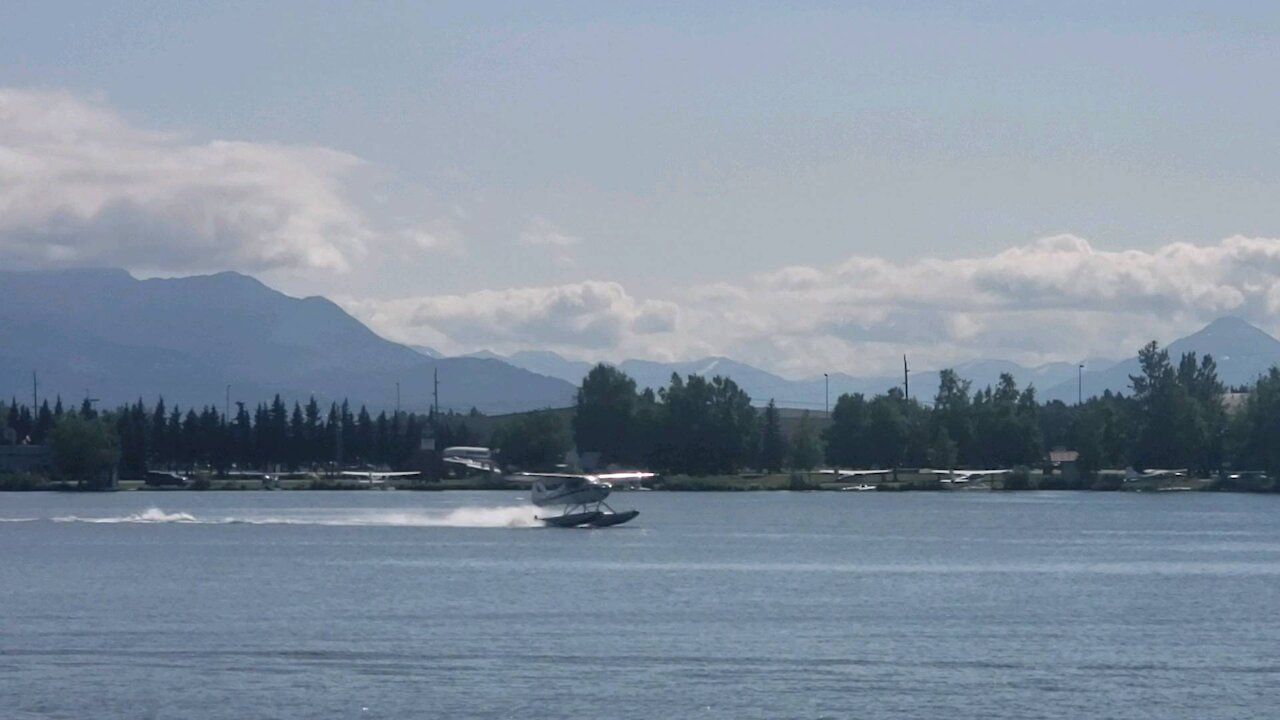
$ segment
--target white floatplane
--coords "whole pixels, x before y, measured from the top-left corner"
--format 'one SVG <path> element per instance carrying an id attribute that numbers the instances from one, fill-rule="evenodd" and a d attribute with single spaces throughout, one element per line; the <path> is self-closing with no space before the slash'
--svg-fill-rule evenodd
<path id="1" fill-rule="evenodd" d="M 442 453 L 442 461 L 453 466 L 484 473 L 498 473 L 500 469 L 494 459 L 490 448 L 469 446 L 456 446 L 445 448 Z"/>
<path id="2" fill-rule="evenodd" d="M 545 473 L 518 473 L 506 476 L 509 481 L 531 484 L 531 502 L 540 507 L 563 507 L 563 512 L 559 515 L 536 518 L 549 526 L 560 527 L 576 527 L 580 526 L 607 527 L 628 522 L 640 513 L 634 509 L 618 513 L 604 501 L 612 491 L 612 485 L 604 479 L 609 476 Z"/>
<path id="3" fill-rule="evenodd" d="M 930 474 L 943 476 L 939 481 L 944 484 L 964 484 L 976 480 L 980 480 L 1010 473 L 1011 469 L 986 469 L 982 470 L 922 470 L 922 474 Z"/>
<path id="4" fill-rule="evenodd" d="M 1183 478 L 1187 477 L 1187 469 L 1171 469 L 1149 468 L 1142 471 L 1138 471 L 1131 467 L 1126 468 L 1124 482 L 1131 482 L 1149 480 L 1167 480 Z"/>
<path id="5" fill-rule="evenodd" d="M 392 472 L 370 471 L 342 471 L 340 474 L 344 477 L 356 479 L 358 484 L 376 487 L 384 486 L 387 480 L 392 478 L 413 477 L 421 475 L 420 471 L 400 471 Z"/>

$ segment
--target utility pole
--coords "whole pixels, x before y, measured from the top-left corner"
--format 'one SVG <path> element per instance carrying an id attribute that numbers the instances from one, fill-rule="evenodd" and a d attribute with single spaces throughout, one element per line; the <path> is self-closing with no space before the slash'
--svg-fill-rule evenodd
<path id="1" fill-rule="evenodd" d="M 904 383 L 904 399 L 909 401 L 910 397 L 909 388 L 909 370 L 906 353 L 903 357 Z"/>
<path id="2" fill-rule="evenodd" d="M 1077 406 L 1082 405 L 1082 371 L 1084 366 L 1083 362 L 1078 365 L 1078 395 Z"/>
<path id="3" fill-rule="evenodd" d="M 399 417 L 401 404 L 400 403 L 401 397 L 400 386 L 400 382 L 396 381 L 395 385 L 396 389 L 396 394 L 395 415 L 397 418 Z"/>
<path id="4" fill-rule="evenodd" d="M 38 405 L 38 380 L 36 371 L 33 370 L 32 377 L 33 375 L 33 394 L 32 413 L 33 417 L 37 411 Z"/>
<path id="5" fill-rule="evenodd" d="M 224 423 L 228 425 L 230 424 L 229 410 L 231 385 L 227 384 L 225 389 L 224 412 Z"/>
<path id="6" fill-rule="evenodd" d="M 433 417 L 438 416 L 439 414 L 439 391 L 438 368 L 433 368 Z"/>
<path id="7" fill-rule="evenodd" d="M 829 398 L 829 377 L 828 373 L 824 373 L 824 411 L 827 418 L 830 419 Z"/>

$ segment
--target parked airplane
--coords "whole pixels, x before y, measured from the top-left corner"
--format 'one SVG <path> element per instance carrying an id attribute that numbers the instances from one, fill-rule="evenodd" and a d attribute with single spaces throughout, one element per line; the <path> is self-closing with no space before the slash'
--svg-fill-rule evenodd
<path id="1" fill-rule="evenodd" d="M 986 469 L 982 470 L 922 470 L 921 473 L 940 475 L 944 476 L 939 482 L 946 484 L 962 484 L 989 477 L 1007 474 L 1012 471 L 1009 469 Z"/>
<path id="2" fill-rule="evenodd" d="M 548 525 L 558 527 L 574 527 L 586 525 L 604 527 L 625 523 L 639 515 L 637 510 L 618 512 L 604 502 L 612 490 L 612 485 L 600 476 L 551 473 L 517 473 L 506 476 L 509 481 L 531 484 L 531 501 L 539 507 L 562 506 L 564 511 L 559 515 L 537 518 Z M 630 476 L 630 472 L 615 475 Z"/>
<path id="3" fill-rule="evenodd" d="M 875 470 L 842 470 L 837 468 L 830 470 L 822 470 L 816 471 L 820 474 L 830 474 L 835 476 L 836 481 L 846 480 L 852 478 L 874 477 L 878 476 L 881 477 L 889 475 L 893 473 L 893 469 Z"/>
<path id="4" fill-rule="evenodd" d="M 1126 469 L 1125 482 L 1144 480 L 1151 480 L 1168 479 L 1186 477 L 1187 473 L 1187 469 L 1162 469 L 1150 468 L 1140 472 L 1131 467 Z"/>
<path id="5" fill-rule="evenodd" d="M 342 471 L 341 475 L 348 477 L 385 480 L 385 479 L 399 477 L 409 477 L 422 475 L 420 471 L 393 471 L 389 472 L 381 471 Z"/>
<path id="6" fill-rule="evenodd" d="M 462 446 L 446 447 L 442 452 L 442 461 L 449 464 L 486 473 L 495 473 L 500 471 L 498 465 L 494 462 L 490 448 L 484 447 Z"/>
<path id="7" fill-rule="evenodd" d="M 418 471 L 383 472 L 377 471 L 342 471 L 340 474 L 345 477 L 355 478 L 359 484 L 375 486 L 378 485 L 384 485 L 389 478 L 408 477 L 414 477 L 422 474 Z"/>

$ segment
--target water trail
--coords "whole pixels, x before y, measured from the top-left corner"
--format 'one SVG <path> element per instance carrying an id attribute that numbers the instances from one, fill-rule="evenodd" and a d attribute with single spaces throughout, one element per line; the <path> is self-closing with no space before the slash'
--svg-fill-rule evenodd
<path id="1" fill-rule="evenodd" d="M 158 508 L 150 508 L 142 512 L 124 516 L 104 517 L 65 516 L 52 518 L 56 522 L 106 524 L 162 524 L 166 523 L 214 525 L 231 524 L 264 525 L 297 525 L 351 527 L 448 527 L 471 528 L 520 528 L 541 526 L 535 515 L 535 507 L 527 505 L 490 507 L 462 507 L 450 510 L 340 510 L 327 514 L 310 512 L 306 514 L 288 515 L 251 515 L 224 517 L 200 517 L 184 512 L 166 512 Z"/>
<path id="2" fill-rule="evenodd" d="M 56 522 L 73 522 L 103 524 L 138 523 L 201 523 L 193 515 L 181 512 L 167 513 L 158 508 L 152 507 L 142 512 L 120 517 L 89 517 L 67 516 L 52 518 Z"/>

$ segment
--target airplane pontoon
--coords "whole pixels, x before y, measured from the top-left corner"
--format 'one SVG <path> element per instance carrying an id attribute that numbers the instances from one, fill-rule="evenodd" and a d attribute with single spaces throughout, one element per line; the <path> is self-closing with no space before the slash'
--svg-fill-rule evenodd
<path id="1" fill-rule="evenodd" d="M 559 527 L 577 527 L 581 526 L 604 527 L 622 524 L 635 518 L 640 513 L 635 510 L 617 512 L 604 501 L 612 491 L 612 485 L 599 476 L 549 473 L 517 473 L 506 477 L 511 481 L 531 484 L 531 501 L 539 507 L 564 507 L 561 514 L 537 518 L 548 526 Z"/>

